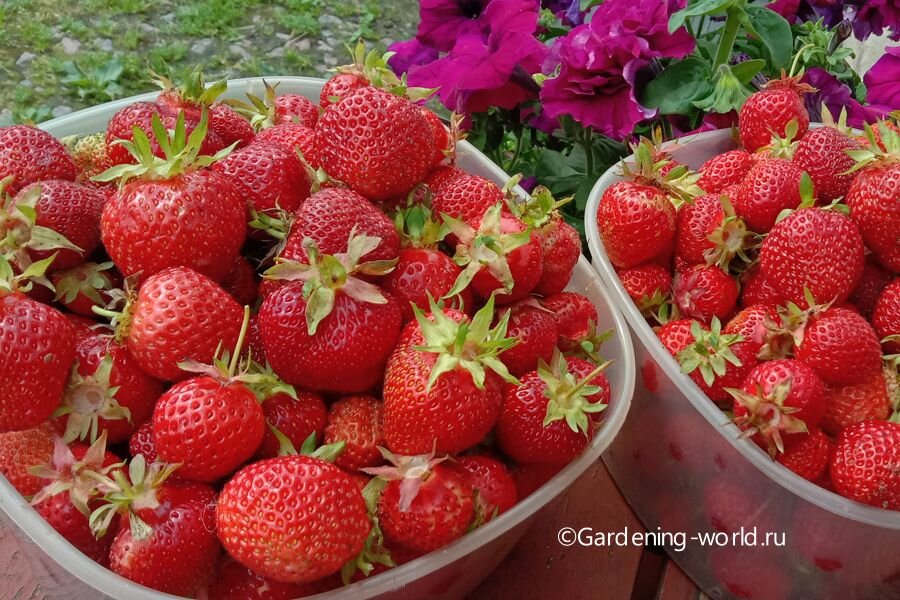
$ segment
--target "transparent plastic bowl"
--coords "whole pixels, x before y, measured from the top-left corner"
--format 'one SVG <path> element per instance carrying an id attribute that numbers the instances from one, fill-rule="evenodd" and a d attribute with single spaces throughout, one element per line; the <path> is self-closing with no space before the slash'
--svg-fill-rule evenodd
<path id="1" fill-rule="evenodd" d="M 758 545 L 742 547 L 730 539 L 725 547 L 701 546 L 698 541 L 687 539 L 684 552 L 667 545 L 670 555 L 698 585 L 715 598 L 737 597 L 770 600 L 782 598 L 853 599 L 900 598 L 900 512 L 883 510 L 853 502 L 805 480 L 775 462 L 750 440 L 740 438 L 738 428 L 706 397 L 666 351 L 624 289 L 606 255 L 595 218 L 603 192 L 622 177 L 618 164 L 609 170 L 594 186 L 586 207 L 586 231 L 594 265 L 631 327 L 638 375 L 632 409 L 624 427 L 603 458 L 624 495 L 648 529 L 692 533 L 758 529 Z M 665 145 L 675 159 L 695 169 L 711 156 L 737 147 L 728 129 L 693 135 Z M 783 547 L 776 546 L 777 537 L 770 537 L 768 546 L 760 546 L 766 532 L 785 536 Z"/>
<path id="2" fill-rule="evenodd" d="M 635 375 L 633 352 L 625 323 L 587 260 L 581 257 L 568 289 L 588 296 L 598 308 L 601 329 L 612 328 L 616 333 L 603 347 L 604 356 L 614 361 L 606 373 L 611 385 L 611 401 L 602 426 L 585 452 L 534 493 L 488 524 L 444 548 L 372 578 L 341 589 L 315 596 L 322 600 L 461 598 L 471 591 L 501 562 L 548 503 L 569 486 L 598 459 L 620 430 L 629 409 Z M 0 516 L 14 536 L 23 554 L 28 557 L 32 571 L 48 595 L 75 600 L 92 600 L 109 597 L 125 600 L 159 600 L 172 597 L 133 583 L 99 566 L 76 550 L 39 517 L 4 478 L 0 476 Z M 40 127 L 57 136 L 97 132 L 105 129 L 108 120 L 119 108 L 138 100 L 153 100 L 154 93 L 102 105 L 46 122 Z M 490 179 L 502 185 L 509 179 L 507 175 L 469 144 L 462 142 L 458 149 L 459 164 L 463 169 Z M 279 82 L 279 93 L 299 93 L 317 101 L 323 80 L 299 77 L 267 77 L 270 83 Z M 260 79 L 241 79 L 230 82 L 227 97 L 243 97 L 246 91 L 263 92 Z"/>

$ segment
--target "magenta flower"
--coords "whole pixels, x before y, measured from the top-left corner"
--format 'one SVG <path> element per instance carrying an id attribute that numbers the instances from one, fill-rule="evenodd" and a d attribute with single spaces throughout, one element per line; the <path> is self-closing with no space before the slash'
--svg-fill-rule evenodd
<path id="1" fill-rule="evenodd" d="M 888 111 L 882 107 L 862 104 L 853 98 L 851 89 L 825 70 L 818 67 L 808 69 L 801 80 L 819 90 L 814 93 L 805 94 L 804 99 L 811 121 L 821 121 L 822 113 L 821 107 L 824 104 L 836 119 L 845 107 L 848 117 L 847 123 L 853 127 L 860 128 L 863 123 L 871 123 L 884 116 Z"/>
<path id="2" fill-rule="evenodd" d="M 474 36 L 486 38 L 497 25 L 504 26 L 503 22 L 497 23 L 496 14 L 507 14 L 527 12 L 538 12 L 538 0 L 420 0 L 420 21 L 416 36 L 421 43 L 442 52 L 450 51 L 459 39 L 465 36 Z M 500 5 L 489 10 L 492 5 Z"/>
<path id="3" fill-rule="evenodd" d="M 891 39 L 896 40 L 900 39 L 900 0 L 867 0 L 858 4 L 856 16 L 853 20 L 854 31 L 857 38 L 864 39 L 871 33 L 877 36 L 883 34 L 885 29 L 891 29 Z M 845 5 L 845 15 L 848 10 Z"/>
<path id="4" fill-rule="evenodd" d="M 885 49 L 885 53 L 870 69 L 864 76 L 864 82 L 867 88 L 867 101 L 873 105 L 877 105 L 887 112 L 900 109 L 900 46 Z"/>
<path id="5" fill-rule="evenodd" d="M 388 50 L 396 53 L 388 60 L 388 64 L 395 73 L 400 74 L 406 73 L 411 67 L 430 63 L 438 59 L 439 53 L 436 49 L 423 45 L 418 39 L 414 38 L 406 41 L 399 41 L 389 46 Z"/>
<path id="6" fill-rule="evenodd" d="M 775 0 L 765 6 L 767 8 L 779 14 L 790 22 L 795 22 L 796 20 L 797 14 L 803 0 Z"/>
<path id="7" fill-rule="evenodd" d="M 578 122 L 616 139 L 623 139 L 630 135 L 637 123 L 654 115 L 655 111 L 642 107 L 635 96 L 635 80 L 653 58 L 686 56 L 694 49 L 694 40 L 683 28 L 669 34 L 667 27 L 669 15 L 683 6 L 683 2 L 661 2 L 657 0 L 608 0 L 598 8 L 590 23 L 575 28 L 555 44 L 545 65 L 545 72 L 553 72 L 558 64 L 559 70 L 557 77 L 546 80 L 540 95 L 546 114 L 551 117 L 570 115 Z"/>

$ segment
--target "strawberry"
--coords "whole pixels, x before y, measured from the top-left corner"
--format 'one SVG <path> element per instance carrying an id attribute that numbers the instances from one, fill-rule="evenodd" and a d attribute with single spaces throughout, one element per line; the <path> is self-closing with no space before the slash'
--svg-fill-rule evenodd
<path id="1" fill-rule="evenodd" d="M 377 517 L 388 547 L 397 546 L 414 552 L 423 554 L 445 546 L 464 534 L 475 516 L 474 510 L 473 489 L 465 475 L 450 466 L 441 464 L 446 458 L 433 459 L 433 454 L 410 456 L 398 456 L 386 451 L 385 456 L 393 465 L 366 469 L 364 471 L 387 480 L 377 504 Z"/>
<path id="2" fill-rule="evenodd" d="M 259 321 L 258 314 L 253 314 L 251 317 L 247 335 L 247 351 L 250 355 L 252 359 L 259 363 L 266 364 L 265 351 L 263 345 L 261 333 L 259 329 Z"/>
<path id="3" fill-rule="evenodd" d="M 678 319 L 667 322 L 658 329 L 656 333 L 658 338 L 664 347 L 673 357 L 677 357 L 680 352 L 696 342 L 697 326 L 701 332 L 708 331 L 708 327 L 700 322 L 693 319 Z"/>
<path id="4" fill-rule="evenodd" d="M 73 268 L 53 272 L 50 277 L 56 292 L 55 300 L 61 303 L 69 310 L 77 314 L 88 317 L 94 317 L 93 306 L 106 307 L 113 299 L 114 290 L 118 290 L 123 283 L 121 277 L 116 273 L 112 261 L 99 264 L 92 262 L 86 262 Z"/>
<path id="5" fill-rule="evenodd" d="M 256 274 L 253 267 L 247 259 L 239 255 L 233 263 L 231 268 L 221 283 L 221 287 L 241 305 L 244 306 L 254 305 L 258 296 L 258 284 Z"/>
<path id="6" fill-rule="evenodd" d="M 617 270 L 617 274 L 625 290 L 635 304 L 645 316 L 651 315 L 661 308 L 664 303 L 671 301 L 672 276 L 667 268 L 654 264 L 644 264 L 638 266 Z"/>
<path id="7" fill-rule="evenodd" d="M 292 212 L 298 209 L 305 199 L 309 197 L 311 181 L 296 154 L 277 145 L 263 141 L 256 140 L 249 145 L 230 154 L 212 166 L 212 170 L 225 176 L 239 194 L 248 201 L 252 209 L 258 211 L 267 211 L 277 208 Z"/>
<path id="8" fill-rule="evenodd" d="M 804 137 L 809 125 L 809 115 L 805 107 L 802 94 L 813 91 L 812 87 L 799 82 L 799 77 L 785 77 L 770 81 L 765 88 L 751 95 L 745 102 L 739 112 L 738 128 L 743 146 L 749 152 L 754 152 L 769 144 L 774 134 L 785 138 L 789 124 L 796 121 L 796 132 L 793 138 L 798 139 Z"/>
<path id="9" fill-rule="evenodd" d="M 855 175 L 846 173 L 854 166 L 855 161 L 846 151 L 860 149 L 860 144 L 837 128 L 829 125 L 808 131 L 798 142 L 792 159 L 799 169 L 807 172 L 812 180 L 819 201 L 826 204 L 847 195 Z"/>
<path id="10" fill-rule="evenodd" d="M 691 270 L 676 274 L 673 284 L 673 298 L 681 314 L 689 318 L 695 318 L 705 323 L 710 322 L 712 318 L 726 319 L 731 315 L 737 302 L 739 292 L 737 282 L 718 266 L 695 265 Z"/>
<path id="11" fill-rule="evenodd" d="M 539 235 L 518 218 L 502 215 L 502 205 L 498 204 L 486 211 L 476 228 L 445 214 L 441 215 L 457 239 L 454 261 L 464 268 L 448 295 L 454 295 L 467 288 L 470 283 L 475 294 L 484 299 L 497 292 L 496 303 L 508 304 L 527 297 L 540 280 L 542 272 L 543 251 Z"/>
<path id="12" fill-rule="evenodd" d="M 601 372 L 609 363 L 597 365 L 576 357 L 568 360 L 557 350 L 549 364 L 542 361 L 537 370 L 523 376 L 520 385 L 507 387 L 495 433 L 498 445 L 507 455 L 519 462 L 565 464 L 580 454 L 588 445 L 600 420 L 599 413 L 607 407 L 610 398 L 609 383 Z"/>
<path id="13" fill-rule="evenodd" d="M 306 262 L 305 240 L 309 238 L 315 243 L 322 254 L 335 254 L 347 251 L 350 235 L 354 231 L 358 234 L 379 238 L 379 243 L 368 256 L 366 260 L 377 261 L 396 259 L 399 249 L 400 239 L 392 221 L 373 204 L 352 190 L 336 188 L 327 188 L 319 191 L 308 198 L 294 215 L 290 231 L 280 255 L 283 259 Z"/>
<path id="14" fill-rule="evenodd" d="M 453 166 L 439 166 L 430 172 L 424 181 L 432 195 L 431 205 L 433 214 L 438 215 L 446 214 L 474 226 L 479 222 L 487 209 L 504 201 L 503 192 L 500 187 L 485 178 L 467 173 Z"/>
<path id="15" fill-rule="evenodd" d="M 563 352 L 580 355 L 599 364 L 602 360 L 598 353 L 600 346 L 611 334 L 611 330 L 598 333 L 596 328 L 599 318 L 596 308 L 591 300 L 580 294 L 573 292 L 563 292 L 544 298 L 539 302 L 553 315 L 557 328 L 557 345 Z"/>
<path id="16" fill-rule="evenodd" d="M 714 156 L 706 161 L 699 169 L 701 177 L 697 184 L 708 194 L 717 194 L 724 191 L 729 186 L 741 183 L 747 173 L 755 163 L 753 156 L 744 150 L 738 149 L 728 151 Z"/>
<path id="17" fill-rule="evenodd" d="M 66 146 L 78 170 L 77 180 L 87 184 L 93 176 L 98 175 L 111 166 L 107 153 L 105 133 L 100 133 L 63 138 L 61 142 Z"/>
<path id="18" fill-rule="evenodd" d="M 192 596 L 212 579 L 221 549 L 216 536 L 216 492 L 204 484 L 167 480 L 176 467 L 159 463 L 147 464 L 139 454 L 130 463 L 127 476 L 120 472 L 102 482 L 100 488 L 107 492 L 107 503 L 94 510 L 91 516 L 92 530 L 101 535 L 106 532 L 111 521 L 121 513 L 123 524 L 113 538 L 109 557 L 111 570 L 122 577 L 165 593 L 182 596 Z M 123 526 L 126 515 L 129 526 Z"/>
<path id="19" fill-rule="evenodd" d="M 361 552 L 371 527 L 362 495 L 351 477 L 332 464 L 308 456 L 294 455 L 262 460 L 243 468 L 223 488 L 216 507 L 217 532 L 222 544 L 232 557 L 259 574 L 282 582 L 303 582 L 314 581 L 338 571 L 342 565 Z"/>
<path id="20" fill-rule="evenodd" d="M 760 267 L 767 282 L 783 297 L 800 305 L 806 304 L 806 288 L 816 298 L 826 301 L 842 302 L 847 299 L 859 280 L 864 265 L 864 244 L 858 228 L 847 216 L 833 210 L 812 207 L 796 210 L 775 225 L 763 242 L 760 253 Z"/>
<path id="21" fill-rule="evenodd" d="M 731 199 L 736 213 L 744 222 L 749 229 L 760 234 L 769 232 L 775 224 L 778 216 L 783 210 L 797 208 L 801 203 L 801 180 L 804 172 L 795 164 L 788 160 L 780 158 L 760 158 L 753 166 L 740 184 L 736 196 Z"/>
<path id="22" fill-rule="evenodd" d="M 324 85 L 320 93 L 320 106 L 324 109 L 348 96 L 357 90 L 370 86 L 369 82 L 364 76 L 352 73 L 338 73 L 327 80 Z"/>
<path id="23" fill-rule="evenodd" d="M 433 298 L 444 298 L 453 286 L 460 274 L 461 270 L 450 257 L 436 249 L 422 248 L 404 248 L 399 251 L 397 267 L 382 279 L 382 287 L 396 297 L 401 303 L 404 324 L 414 318 L 412 304 L 421 309 L 427 309 L 429 296 Z M 454 305 L 471 309 L 474 303 L 471 290 L 466 288 L 459 292 L 460 301 Z"/>
<path id="24" fill-rule="evenodd" d="M 870 255 L 866 259 L 858 284 L 848 299 L 859 311 L 863 316 L 870 320 L 877 301 L 883 290 L 892 281 L 892 275 L 877 263 Z"/>
<path id="25" fill-rule="evenodd" d="M 664 192 L 658 188 L 629 181 L 614 183 L 602 195 L 596 218 L 606 253 L 613 265 L 619 268 L 631 267 L 647 261 L 664 252 L 673 245 L 675 233 L 676 210 Z"/>
<path id="26" fill-rule="evenodd" d="M 512 508 L 518 500 L 518 494 L 515 481 L 509 469 L 499 460 L 483 454 L 474 454 L 458 457 L 455 462 L 455 466 L 462 471 L 475 491 L 475 504 L 476 518 L 482 523 L 486 523 L 496 516 Z"/>
<path id="27" fill-rule="evenodd" d="M 754 355 L 758 353 L 767 342 L 768 332 L 767 323 L 776 323 L 778 318 L 777 312 L 771 305 L 761 304 L 754 304 L 743 309 L 734 316 L 726 325 L 723 332 L 727 334 L 739 334 L 745 343 L 752 345 Z"/>
<path id="28" fill-rule="evenodd" d="M 249 120 L 251 131 L 261 132 L 271 128 L 283 125 L 299 125 L 310 129 L 314 128 L 318 120 L 319 110 L 315 103 L 303 96 L 295 94 L 289 94 L 277 95 L 277 88 L 279 84 L 272 85 L 264 81 L 264 93 L 262 97 L 247 93 L 247 101 L 232 100 L 228 102 L 244 117 Z"/>
<path id="29" fill-rule="evenodd" d="M 254 572 L 236 561 L 226 558 L 220 563 L 214 582 L 208 587 L 208 597 L 217 600 L 291 600 L 327 591 L 327 587 L 314 582 L 310 583 L 289 583 L 277 581 Z"/>
<path id="30" fill-rule="evenodd" d="M 314 434 L 317 441 L 323 441 L 327 418 L 327 409 L 321 397 L 314 392 L 294 392 L 295 397 L 288 393 L 282 392 L 269 395 L 264 399 L 262 407 L 267 427 L 263 440 L 256 453 L 258 458 L 273 458 L 279 455 L 281 450 L 281 442 L 271 429 L 276 429 L 296 448 L 300 448 L 306 439 Z"/>
<path id="31" fill-rule="evenodd" d="M 316 126 L 316 154 L 326 172 L 371 200 L 383 200 L 408 191 L 427 174 L 432 164 L 435 144 L 431 128 L 415 104 L 384 90 L 371 87 L 363 87 L 325 109 Z"/>
<path id="32" fill-rule="evenodd" d="M 296 123 L 311 128 L 315 128 L 319 115 L 318 107 L 306 97 L 296 94 L 283 94 L 275 98 L 275 125 L 286 123 Z"/>
<path id="33" fill-rule="evenodd" d="M 759 263 L 755 263 L 741 276 L 741 291 L 740 302 L 743 307 L 748 307 L 754 305 L 761 304 L 769 306 L 775 306 L 783 303 L 781 293 L 774 288 L 765 276 L 759 266 Z"/>
<path id="34" fill-rule="evenodd" d="M 881 339 L 886 352 L 900 354 L 900 278 L 895 278 L 883 291 L 879 297 L 874 309 L 872 317 L 872 324 L 877 335 Z M 885 341 L 883 340 L 891 336 L 891 340 Z"/>
<path id="35" fill-rule="evenodd" d="M 372 467 L 382 463 L 382 456 L 378 448 L 384 444 L 382 429 L 382 403 L 371 396 L 351 396 L 343 398 L 331 405 L 328 411 L 327 424 L 324 429 L 324 444 L 333 444 L 342 441 L 346 444 L 343 451 L 335 460 L 336 465 L 348 471 L 352 472 L 364 467 Z"/>
<path id="36" fill-rule="evenodd" d="M 824 431 L 833 436 L 837 436 L 845 428 L 856 423 L 869 420 L 887 420 L 891 413 L 891 404 L 884 375 L 879 372 L 870 375 L 859 383 L 835 386 L 828 386 L 826 390 L 826 412 L 821 425 Z"/>
<path id="37" fill-rule="evenodd" d="M 294 123 L 284 123 L 275 126 L 263 129 L 256 134 L 255 141 L 279 146 L 295 155 L 299 151 L 302 155 L 304 160 L 314 169 L 318 169 L 320 165 L 315 155 L 314 137 L 315 133 L 313 129 Z"/>
<path id="38" fill-rule="evenodd" d="M 825 414 L 825 387 L 814 370 L 802 362 L 790 359 L 779 359 L 760 363 L 747 376 L 740 389 L 728 389 L 734 399 L 734 419 L 746 436 L 751 436 L 774 457 L 778 453 L 784 453 L 788 442 L 781 434 L 794 434 L 811 431 L 818 426 Z"/>
<path id="39" fill-rule="evenodd" d="M 838 439 L 830 465 L 831 480 L 838 493 L 853 500 L 889 510 L 900 510 L 900 424 L 874 420 L 854 424 L 844 429 Z"/>
<path id="40" fill-rule="evenodd" d="M 241 326 L 241 308 L 224 290 L 203 275 L 184 267 L 174 267 L 162 271 L 149 278 L 142 284 L 136 297 L 119 317 L 117 339 L 124 339 L 127 348 L 138 364 L 149 375 L 164 381 L 177 381 L 189 376 L 178 364 L 187 359 L 205 362 L 211 361 L 218 346 L 231 347 L 236 342 Z"/>
<path id="41" fill-rule="evenodd" d="M 54 444 L 53 440 L 55 432 L 51 424 L 46 422 L 31 429 L 0 433 L 0 472 L 13 487 L 23 496 L 28 497 L 32 496 L 42 488 L 44 483 L 40 478 L 30 472 L 32 466 L 49 463 L 53 454 Z"/>
<path id="42" fill-rule="evenodd" d="M 431 300 L 431 314 L 427 317 L 416 307 L 416 320 L 407 325 L 396 348 L 388 361 L 384 376 L 383 403 L 383 432 L 387 447 L 394 452 L 412 456 L 434 450 L 441 453 L 458 453 L 479 443 L 494 426 L 500 411 L 503 380 L 516 381 L 497 357 L 514 343 L 506 336 L 508 316 L 504 315 L 496 326 L 490 327 L 494 309 L 493 296 L 472 319 L 454 309 L 442 310 Z"/>
<path id="43" fill-rule="evenodd" d="M 420 107 L 421 112 L 431 129 L 434 141 L 435 152 L 433 160 L 433 167 L 443 163 L 450 154 L 455 149 L 455 142 L 450 131 L 440 118 L 432 111 L 424 107 Z"/>
<path id="44" fill-rule="evenodd" d="M 795 349 L 796 358 L 811 366 L 826 383 L 833 385 L 839 385 L 860 383 L 873 374 L 881 371 L 881 350 L 877 336 L 869 323 L 856 312 L 845 308 L 833 307 L 813 314 L 804 327 Z"/>
<path id="45" fill-rule="evenodd" d="M 109 444 L 115 444 L 127 440 L 138 426 L 150 419 L 154 406 L 162 393 L 162 383 L 143 372 L 125 347 L 116 343 L 111 336 L 96 332 L 77 339 L 75 356 L 76 366 L 72 373 L 60 408 L 55 414 L 63 416 L 65 427 L 64 440 L 69 441 L 89 438 L 92 443 L 102 431 L 106 431 Z"/>
<path id="46" fill-rule="evenodd" d="M 144 458 L 145 462 L 149 464 L 157 461 L 158 456 L 152 434 L 153 425 L 152 420 L 149 420 L 136 429 L 129 440 L 129 454 L 132 458 L 140 455 Z"/>
<path id="47" fill-rule="evenodd" d="M 557 327 L 553 315 L 534 301 L 525 300 L 511 307 L 507 327 L 507 336 L 518 340 L 518 343 L 501 354 L 500 359 L 506 366 L 511 374 L 518 377 L 536 369 L 540 361 L 549 362 L 557 345 Z M 497 315 L 496 322 L 502 315 Z"/>
<path id="48" fill-rule="evenodd" d="M 744 262 L 749 262 L 744 251 L 749 245 L 749 233 L 742 219 L 735 216 L 730 202 L 726 196 L 704 195 L 695 199 L 693 204 L 685 204 L 678 213 L 676 228 L 675 247 L 676 255 L 689 264 L 714 264 L 727 269 L 732 259 L 739 256 Z"/>
<path id="49" fill-rule="evenodd" d="M 789 437 L 785 446 L 784 454 L 778 454 L 777 461 L 806 480 L 815 482 L 820 479 L 827 469 L 831 458 L 832 442 L 820 429 L 816 428 L 807 433 Z"/>
<path id="50" fill-rule="evenodd" d="M 760 531 L 777 531 L 777 523 L 769 511 L 760 511 L 758 507 L 764 500 L 763 495 L 755 488 L 741 485 L 739 480 L 722 477 L 717 477 L 710 480 L 705 486 L 703 492 L 703 508 L 710 525 L 717 531 L 733 535 L 743 529 L 755 527 Z"/>
<path id="51" fill-rule="evenodd" d="M 304 248 L 309 264 L 283 260 L 265 273 L 267 278 L 286 279 L 291 282 L 266 296 L 259 311 L 259 324 L 266 357 L 277 374 L 288 383 L 310 389 L 353 393 L 365 391 L 380 381 L 384 372 L 384 365 L 395 345 L 400 332 L 402 316 L 398 301 L 372 284 L 359 278 L 360 274 L 375 276 L 388 272 L 395 263 L 383 260 L 360 263 L 362 257 L 368 257 L 382 245 L 381 239 L 351 232 L 346 253 L 321 254 L 313 239 L 307 239 Z"/>
<path id="52" fill-rule="evenodd" d="M 53 308 L 30 299 L 18 292 L 5 290 L 0 276 L 0 378 L 3 382 L 4 390 L 0 404 L 0 432 L 27 430 L 37 426 L 50 417 L 59 405 L 62 398 L 69 372 L 75 357 L 75 330 L 66 318 Z"/>
<path id="53" fill-rule="evenodd" d="M 222 154 L 214 156 L 199 156 L 201 142 L 207 132 L 207 115 L 205 111 L 195 131 L 187 139 L 184 118 L 180 114 L 173 133 L 166 132 L 158 116 L 153 119 L 154 135 L 165 150 L 166 161 L 161 161 L 148 152 L 149 139 L 137 129 L 137 141 L 122 143 L 139 163 L 114 167 L 99 177 L 104 180 L 120 179 L 120 191 L 105 205 L 101 222 L 102 243 L 124 276 L 139 274 L 143 279 L 171 266 L 187 266 L 217 281 L 227 274 L 244 241 L 247 211 L 243 199 L 228 179 L 219 173 L 203 168 L 221 158 Z"/>
<path id="54" fill-rule="evenodd" d="M 13 194 L 35 182 L 56 179 L 74 181 L 77 174 L 77 167 L 62 143 L 51 135 L 33 126 L 21 125 L 0 127 L 0 173 L 3 177 L 12 176 L 13 180 L 8 189 Z"/>

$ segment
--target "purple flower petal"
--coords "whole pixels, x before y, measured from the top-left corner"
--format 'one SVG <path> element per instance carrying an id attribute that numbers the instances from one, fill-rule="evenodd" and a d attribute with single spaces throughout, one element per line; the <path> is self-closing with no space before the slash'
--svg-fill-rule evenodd
<path id="1" fill-rule="evenodd" d="M 388 64 L 395 73 L 400 74 L 406 73 L 410 67 L 427 64 L 438 59 L 439 54 L 436 49 L 423 45 L 418 39 L 414 38 L 410 40 L 396 42 L 387 49 L 396 53 L 388 60 Z"/>
<path id="2" fill-rule="evenodd" d="M 864 77 L 864 82 L 867 88 L 867 100 L 872 104 L 885 106 L 890 110 L 900 109 L 900 46 L 885 49 L 885 53 L 869 70 Z"/>

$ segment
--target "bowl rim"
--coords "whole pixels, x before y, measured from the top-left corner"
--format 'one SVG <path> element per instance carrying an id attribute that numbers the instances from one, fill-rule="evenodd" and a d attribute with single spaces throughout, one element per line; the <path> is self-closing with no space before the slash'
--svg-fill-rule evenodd
<path id="1" fill-rule="evenodd" d="M 766 476 L 788 491 L 828 512 L 865 524 L 900 531 L 900 511 L 893 511 L 863 504 L 823 488 L 805 479 L 773 460 L 751 440 L 740 436 L 740 430 L 722 411 L 715 406 L 689 376 L 682 373 L 676 360 L 668 353 L 625 290 L 606 254 L 599 231 L 596 215 L 603 192 L 612 184 L 621 179 L 621 161 L 608 169 L 597 181 L 589 194 L 585 214 L 585 228 L 594 265 L 641 344 L 691 404 L 737 451 Z M 681 137 L 663 144 L 662 149 L 674 153 L 693 142 L 735 140 L 732 129 L 719 129 Z M 816 128 L 822 124 L 810 124 Z"/>
<path id="2" fill-rule="evenodd" d="M 367 598 L 399 589 L 417 579 L 434 572 L 462 558 L 525 522 L 566 489 L 596 461 L 618 435 L 629 411 L 636 377 L 634 352 L 628 327 L 602 280 L 586 258 L 580 255 L 575 271 L 581 274 L 596 291 L 601 303 L 595 306 L 607 314 L 612 322 L 621 353 L 619 360 L 621 387 L 619 393 L 611 396 L 603 424 L 583 453 L 569 463 L 538 489 L 484 526 L 467 534 L 445 547 L 373 577 L 310 597 L 325 600 L 347 600 L 351 598 Z M 0 519 L 4 514 L 51 559 L 86 584 L 102 593 L 135 600 L 155 600 L 178 597 L 137 584 L 92 561 L 72 546 L 32 509 L 28 502 L 0 475 Z M 134 102 L 154 100 L 159 92 L 151 92 L 102 104 L 41 123 L 40 127 L 59 137 L 76 132 L 81 120 L 103 116 L 104 121 L 115 111 Z M 229 80 L 226 96 L 241 97 L 263 81 L 285 84 L 289 93 L 317 94 L 326 80 L 317 78 L 293 76 L 269 76 Z M 508 175 L 468 142 L 461 141 L 457 152 L 473 157 L 490 174 L 489 178 L 503 186 L 509 179 Z M 515 190 L 520 196 L 526 193 L 518 185 Z"/>

